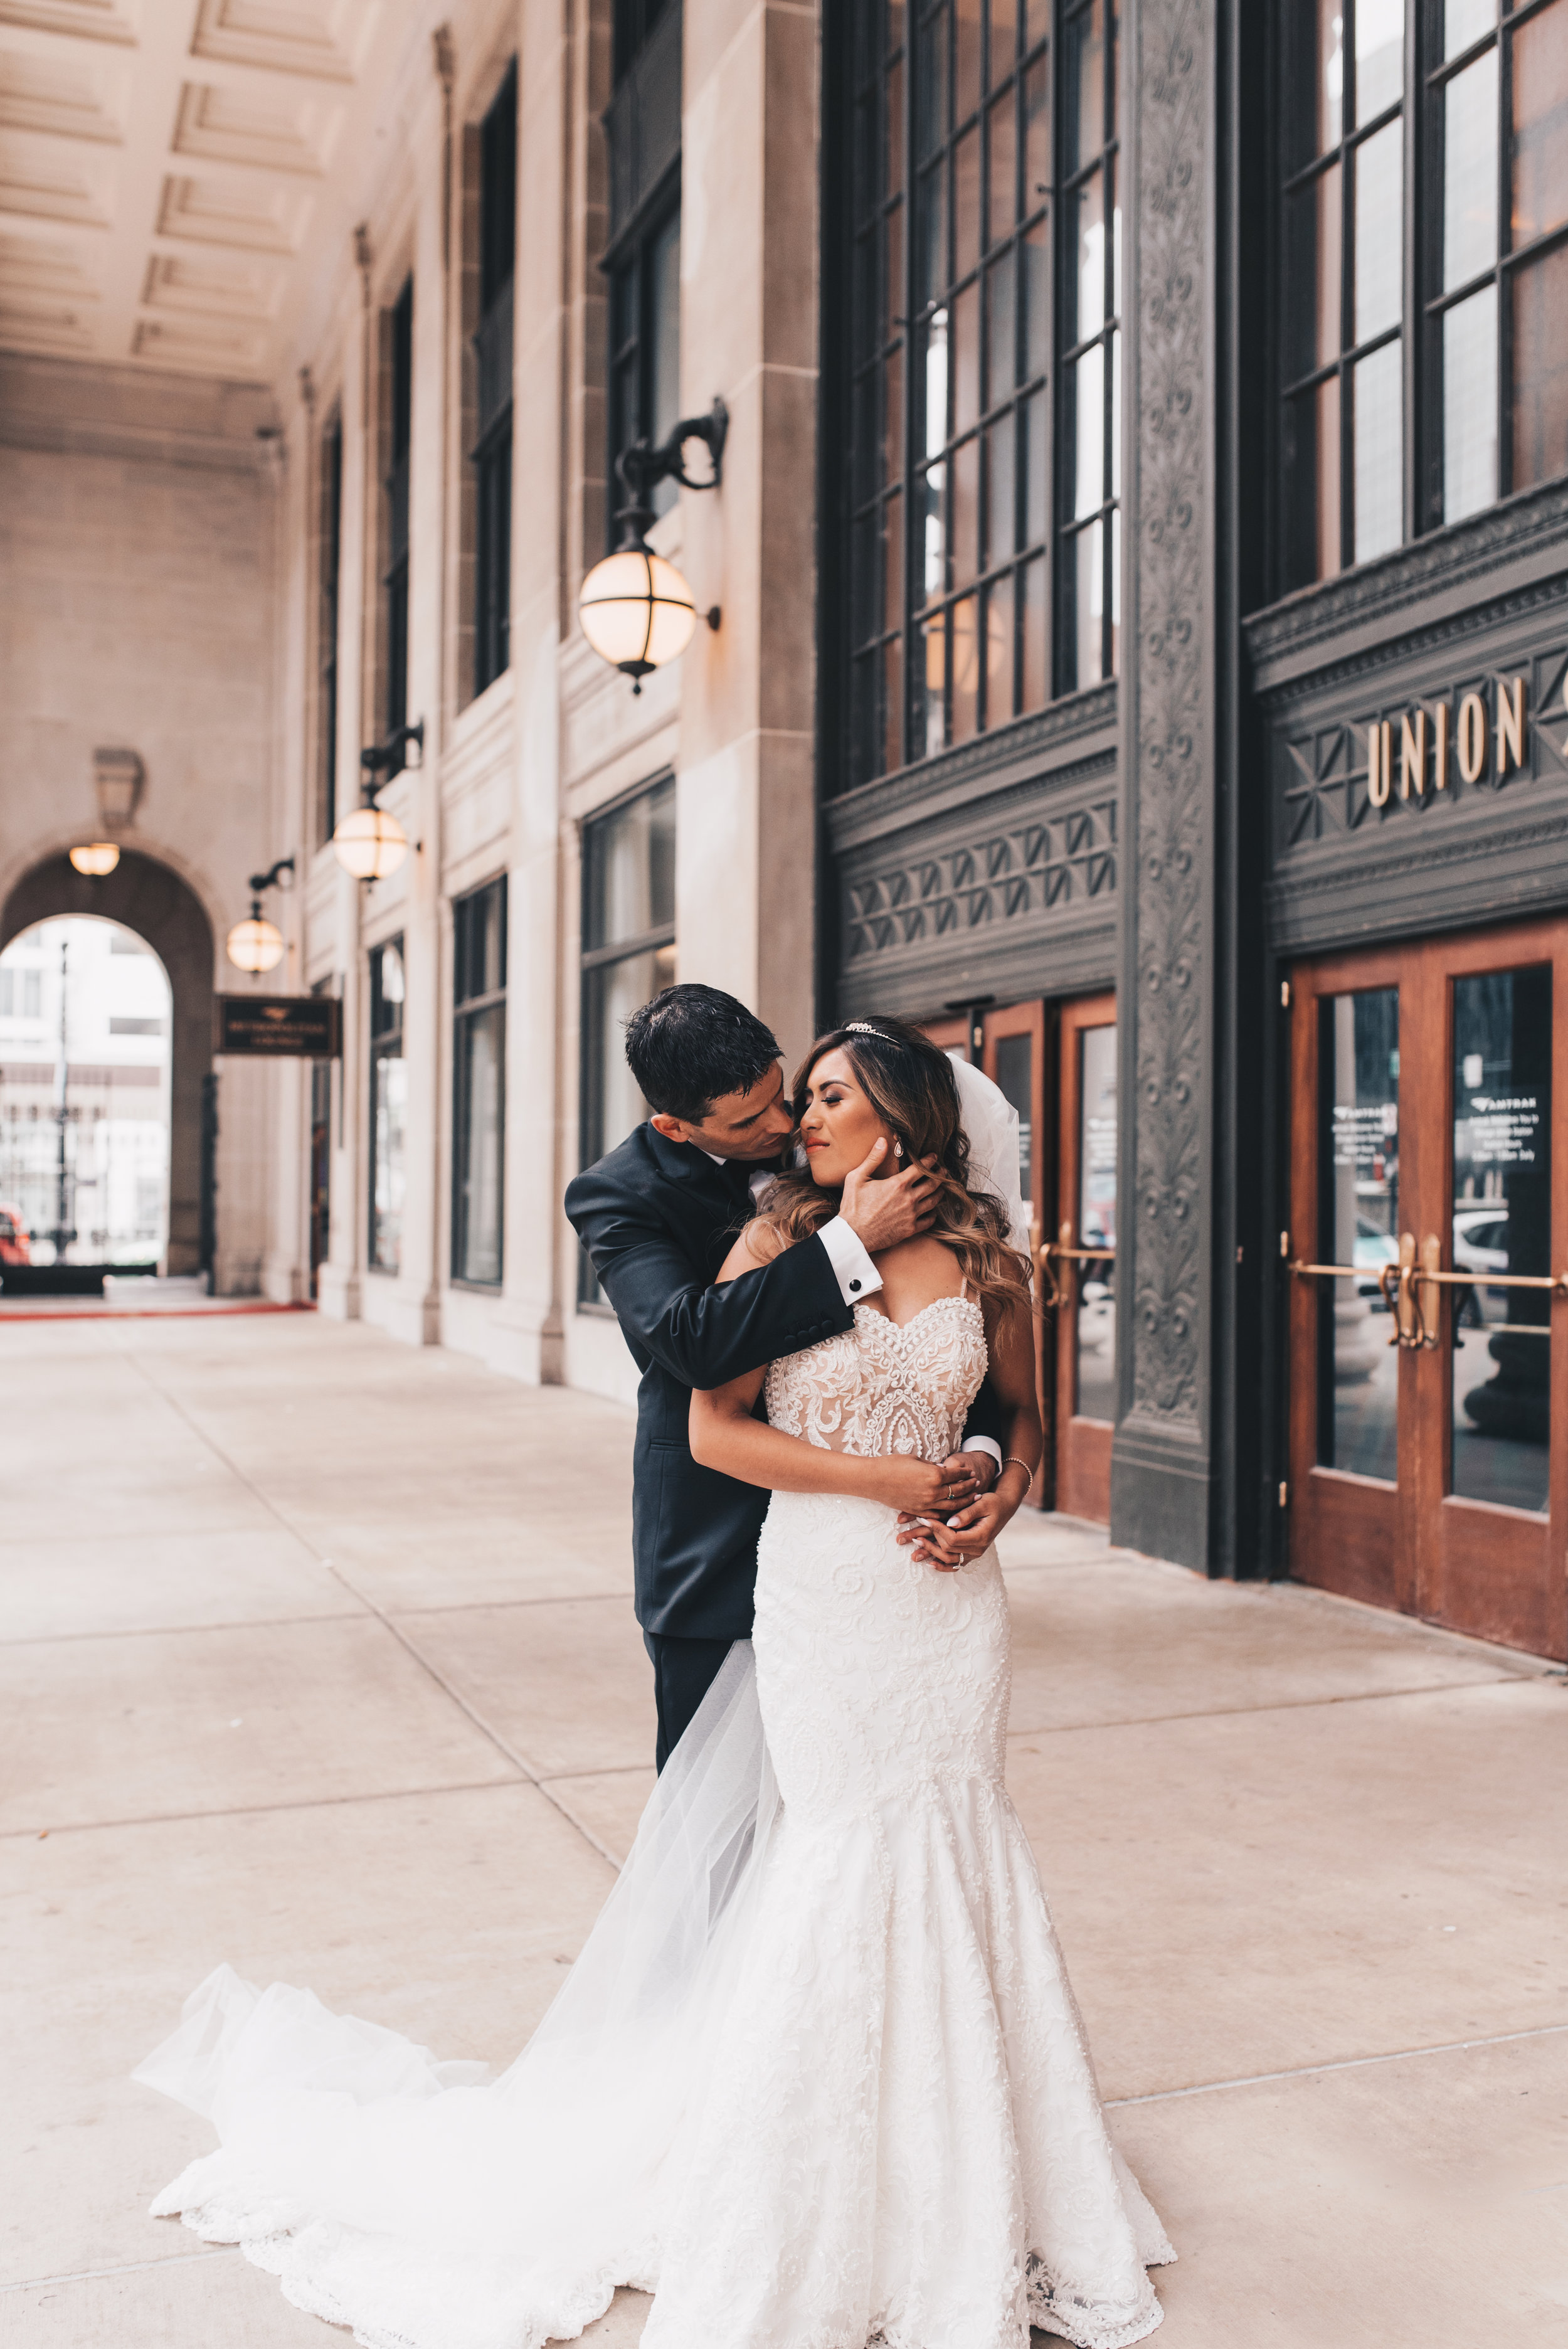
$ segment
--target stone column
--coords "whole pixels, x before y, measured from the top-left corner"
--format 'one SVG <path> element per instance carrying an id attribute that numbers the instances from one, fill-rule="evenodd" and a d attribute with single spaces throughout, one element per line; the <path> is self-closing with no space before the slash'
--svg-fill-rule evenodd
<path id="1" fill-rule="evenodd" d="M 443 197 L 444 122 L 440 83 L 433 67 L 407 140 L 418 191 L 413 233 L 413 393 L 411 417 L 407 718 L 426 727 L 421 761 L 391 796 L 411 842 L 404 870 L 404 963 L 403 1051 L 407 1078 L 404 1204 L 399 1268 L 389 1309 L 375 1317 L 407 1343 L 438 1343 L 439 1337 L 439 1281 L 447 1236 L 439 1227 L 440 1094 L 449 1077 L 449 1022 L 441 953 L 441 759 L 446 746 L 444 605 L 449 322 L 446 277 L 446 214 Z"/>
<path id="2" fill-rule="evenodd" d="M 721 394 L 731 417 L 720 492 L 684 496 L 682 564 L 702 607 L 721 606 L 718 633 L 701 627 L 683 663 L 677 829 L 677 931 L 680 977 L 726 987 L 753 1007 L 779 1033 L 789 1063 L 809 1040 L 813 1021 L 815 847 L 814 785 L 816 421 L 818 382 L 818 16 L 797 5 L 736 6 L 733 0 L 685 0 L 681 375 L 683 412 L 703 412 Z"/>
<path id="3" fill-rule="evenodd" d="M 1217 107 L 1220 0 L 1131 0 L 1125 11 L 1126 478 L 1122 687 L 1122 871 L 1120 885 L 1119 1084 L 1119 1408 L 1112 1458 L 1111 1538 L 1202 1569 L 1211 1562 L 1212 1537 L 1215 870 L 1220 851 L 1216 776 L 1222 748 L 1217 717 L 1221 623 L 1218 591 Z"/>
<path id="4" fill-rule="evenodd" d="M 376 321 L 367 244 L 356 255 L 355 302 L 343 319 L 344 359 L 339 397 L 343 438 L 336 765 L 339 812 L 356 804 L 359 786 L 360 709 L 365 689 L 368 605 L 375 593 L 374 533 L 374 335 Z M 363 953 L 360 944 L 361 887 L 333 863 L 328 885 L 335 965 L 341 974 L 343 1057 L 332 1071 L 328 1257 L 318 1271 L 318 1308 L 331 1319 L 357 1319 L 362 1311 L 366 1188 L 365 1088 Z"/>
<path id="5" fill-rule="evenodd" d="M 572 37 L 557 0 L 532 0 L 522 15 L 520 56 L 519 208 L 514 291 L 514 517 L 511 545 L 511 647 L 513 680 L 515 783 L 508 886 L 509 916 L 503 1290 L 489 1356 L 494 1366 L 531 1383 L 558 1382 L 562 1375 L 560 1293 L 563 1179 L 557 973 L 560 864 L 559 646 L 572 504 L 570 385 L 583 382 L 581 355 L 590 264 L 567 228 L 574 206 L 584 206 L 592 150 L 587 129 L 588 25 Z"/>
<path id="6" fill-rule="evenodd" d="M 287 462 L 275 501 L 273 542 L 274 708 L 280 714 L 273 751 L 281 804 L 274 810 L 270 839 L 295 860 L 291 888 L 271 900 L 267 910 L 284 933 L 285 958 L 269 983 L 277 992 L 305 992 L 305 906 L 311 842 L 306 750 L 314 708 L 306 657 L 305 622 L 316 550 L 314 526 L 318 492 L 316 415 L 306 374 L 301 398 L 293 406 Z M 271 1170 L 265 1193 L 266 1247 L 261 1276 L 262 1293 L 275 1302 L 294 1302 L 308 1297 L 308 1063 L 291 1060 L 271 1070 Z"/>

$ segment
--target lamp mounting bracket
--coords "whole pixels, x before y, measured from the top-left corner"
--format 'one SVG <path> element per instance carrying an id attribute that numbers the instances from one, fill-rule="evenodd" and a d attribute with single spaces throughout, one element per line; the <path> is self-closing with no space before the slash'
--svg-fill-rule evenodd
<path id="1" fill-rule="evenodd" d="M 422 719 L 396 729 L 382 743 L 366 747 L 360 751 L 364 803 L 374 804 L 378 791 L 401 769 L 421 766 L 426 727 Z M 403 755 L 410 745 L 417 746 L 419 755 L 411 759 Z"/>
<path id="2" fill-rule="evenodd" d="M 727 433 L 728 413 L 723 398 L 717 396 L 708 413 L 678 420 L 664 442 L 655 447 L 643 438 L 622 451 L 615 460 L 615 469 L 628 502 L 617 511 L 616 518 L 624 526 L 624 544 L 637 545 L 655 518 L 649 501 L 654 489 L 662 480 L 672 479 L 692 491 L 708 491 L 721 487 L 723 450 Z M 707 448 L 710 462 L 708 479 L 694 479 L 685 469 L 684 448 L 689 440 L 699 440 Z"/>
<path id="3" fill-rule="evenodd" d="M 265 874 L 253 874 L 250 876 L 248 885 L 253 896 L 258 897 L 268 889 L 280 884 L 282 875 L 286 873 L 292 876 L 296 869 L 293 854 L 277 859 Z"/>

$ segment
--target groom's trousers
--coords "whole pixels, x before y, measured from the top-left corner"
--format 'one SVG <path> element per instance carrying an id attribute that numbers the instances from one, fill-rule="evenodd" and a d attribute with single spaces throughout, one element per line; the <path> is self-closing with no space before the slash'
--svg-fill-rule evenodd
<path id="1" fill-rule="evenodd" d="M 655 1767 L 661 1772 L 714 1681 L 732 1644 L 731 1640 L 656 1634 L 644 1630 L 645 1644 L 654 1666 L 658 1724 Z"/>

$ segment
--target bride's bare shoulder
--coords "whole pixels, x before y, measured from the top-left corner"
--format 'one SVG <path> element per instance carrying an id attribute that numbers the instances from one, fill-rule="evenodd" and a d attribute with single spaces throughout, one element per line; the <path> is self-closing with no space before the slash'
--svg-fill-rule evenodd
<path id="1" fill-rule="evenodd" d="M 758 1218 L 749 1223 L 742 1229 L 718 1272 L 717 1280 L 721 1284 L 771 1263 L 790 1243 L 776 1226 Z"/>

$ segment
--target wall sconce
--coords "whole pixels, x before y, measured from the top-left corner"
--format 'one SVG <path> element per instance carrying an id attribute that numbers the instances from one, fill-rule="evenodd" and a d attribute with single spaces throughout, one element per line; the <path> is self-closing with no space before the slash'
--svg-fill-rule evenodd
<path id="1" fill-rule="evenodd" d="M 389 877 L 403 864 L 408 850 L 407 837 L 395 816 L 377 805 L 377 794 L 396 771 L 421 768 L 425 727 L 421 720 L 396 730 L 383 744 L 365 748 L 360 753 L 363 797 L 361 806 L 344 817 L 332 834 L 331 847 L 342 868 L 359 882 L 373 882 Z"/>
<path id="2" fill-rule="evenodd" d="M 646 533 L 655 519 L 649 499 L 655 485 L 667 477 L 692 490 L 715 490 L 722 484 L 722 454 L 727 430 L 727 413 L 723 398 L 716 398 L 709 415 L 680 420 L 657 449 L 640 440 L 621 453 L 615 469 L 628 501 L 614 517 L 622 526 L 621 544 L 589 572 L 580 591 L 579 614 L 584 637 L 602 658 L 632 678 L 634 694 L 641 694 L 641 678 L 680 655 L 690 642 L 698 616 L 691 591 L 678 569 L 646 545 Z M 693 439 L 705 442 L 712 461 L 709 480 L 694 481 L 683 468 L 683 443 Z M 702 616 L 717 631 L 722 615 L 717 605 Z"/>
<path id="3" fill-rule="evenodd" d="M 100 841 L 74 846 L 68 851 L 69 863 L 77 873 L 88 877 L 105 877 L 116 869 L 119 861 L 120 850 L 115 843 Z"/>
<path id="4" fill-rule="evenodd" d="M 99 748 L 94 751 L 94 779 L 100 820 L 107 830 L 114 831 L 130 823 L 140 792 L 144 772 L 139 756 L 130 749 Z"/>
<path id="5" fill-rule="evenodd" d="M 261 895 L 269 888 L 279 884 L 283 874 L 294 872 L 294 859 L 291 856 L 277 860 L 267 874 L 251 875 L 252 905 L 250 917 L 231 928 L 225 944 L 230 961 L 238 968 L 255 977 L 274 968 L 284 954 L 284 942 L 279 928 L 261 916 Z"/>

